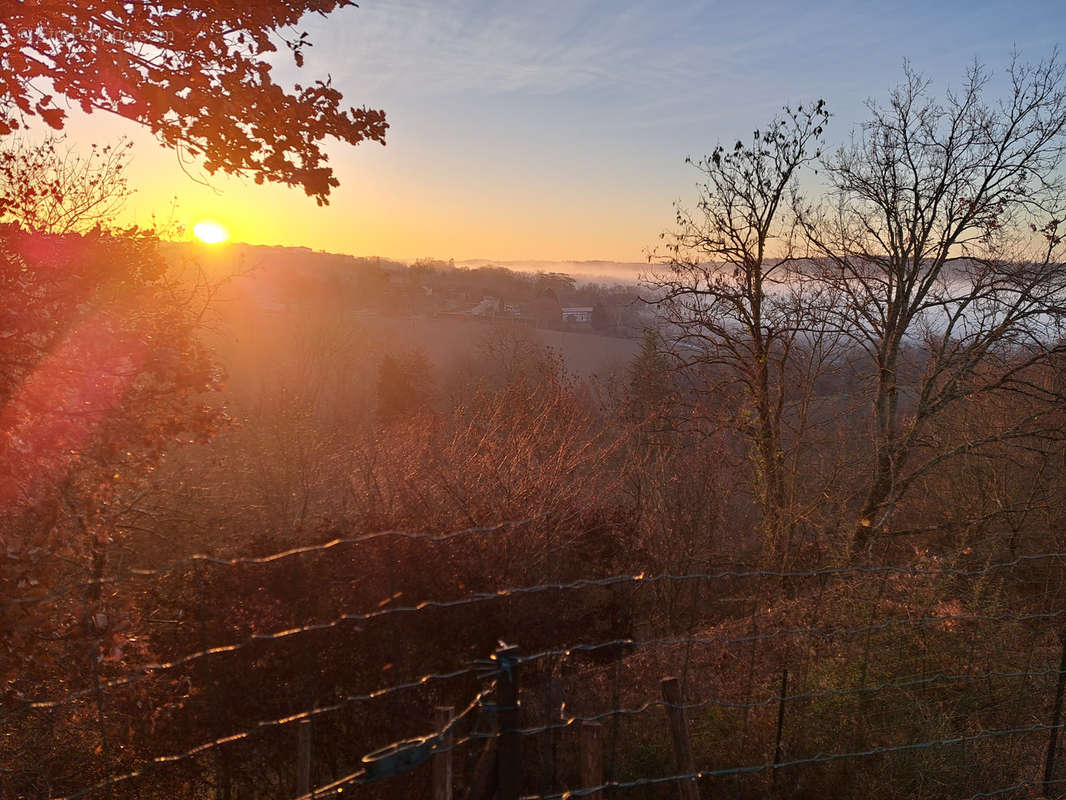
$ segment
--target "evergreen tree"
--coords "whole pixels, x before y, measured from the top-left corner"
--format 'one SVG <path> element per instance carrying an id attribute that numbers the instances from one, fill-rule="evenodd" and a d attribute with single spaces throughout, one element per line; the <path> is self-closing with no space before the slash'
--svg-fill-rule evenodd
<path id="1" fill-rule="evenodd" d="M 669 356 L 663 351 L 661 335 L 655 329 L 647 328 L 644 332 L 640 351 L 629 365 L 627 373 L 627 391 L 625 401 L 625 410 L 628 420 L 636 424 L 646 426 L 651 430 L 662 430 L 669 427 L 671 414 L 677 398 Z"/>

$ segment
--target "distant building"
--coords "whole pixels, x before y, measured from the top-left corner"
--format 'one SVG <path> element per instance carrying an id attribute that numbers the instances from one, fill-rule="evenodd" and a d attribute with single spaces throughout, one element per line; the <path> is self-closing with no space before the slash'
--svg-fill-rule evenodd
<path id="1" fill-rule="evenodd" d="M 520 317 L 522 312 L 519 305 L 505 302 L 502 298 L 489 296 L 485 296 L 480 303 L 469 312 L 472 316 L 493 318 L 500 317 Z"/>
<path id="2" fill-rule="evenodd" d="M 494 316 L 499 312 L 500 304 L 499 298 L 485 296 L 479 304 L 472 309 L 470 313 L 475 316 L 484 317 L 489 317 Z"/>
<path id="3" fill-rule="evenodd" d="M 593 307 L 565 307 L 561 308 L 562 320 L 564 323 L 588 325 L 592 324 Z"/>

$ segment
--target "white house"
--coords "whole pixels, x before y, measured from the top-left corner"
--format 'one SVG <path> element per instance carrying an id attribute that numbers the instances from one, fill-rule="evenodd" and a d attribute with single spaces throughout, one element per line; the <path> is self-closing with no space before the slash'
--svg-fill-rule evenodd
<path id="1" fill-rule="evenodd" d="M 562 317 L 563 323 L 591 324 L 592 321 L 593 307 L 564 307 L 561 309 Z"/>

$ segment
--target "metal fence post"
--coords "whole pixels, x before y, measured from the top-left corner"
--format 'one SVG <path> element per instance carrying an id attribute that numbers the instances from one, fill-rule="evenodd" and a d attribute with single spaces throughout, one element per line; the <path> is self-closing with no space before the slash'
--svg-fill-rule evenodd
<path id="1" fill-rule="evenodd" d="M 498 709 L 499 733 L 499 745 L 497 757 L 498 793 L 498 800 L 518 800 L 521 772 L 517 669 L 518 665 L 517 656 L 518 649 L 515 645 L 498 648 L 495 655 L 498 667 L 496 698 Z"/>

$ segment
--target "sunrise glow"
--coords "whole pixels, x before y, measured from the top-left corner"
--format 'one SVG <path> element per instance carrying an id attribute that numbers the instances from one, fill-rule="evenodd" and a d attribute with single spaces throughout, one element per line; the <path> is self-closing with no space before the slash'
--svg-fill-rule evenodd
<path id="1" fill-rule="evenodd" d="M 211 220 L 202 220 L 194 225 L 193 232 L 195 238 L 204 243 L 211 245 L 223 243 L 229 239 L 229 233 L 226 227 L 219 223 Z"/>

